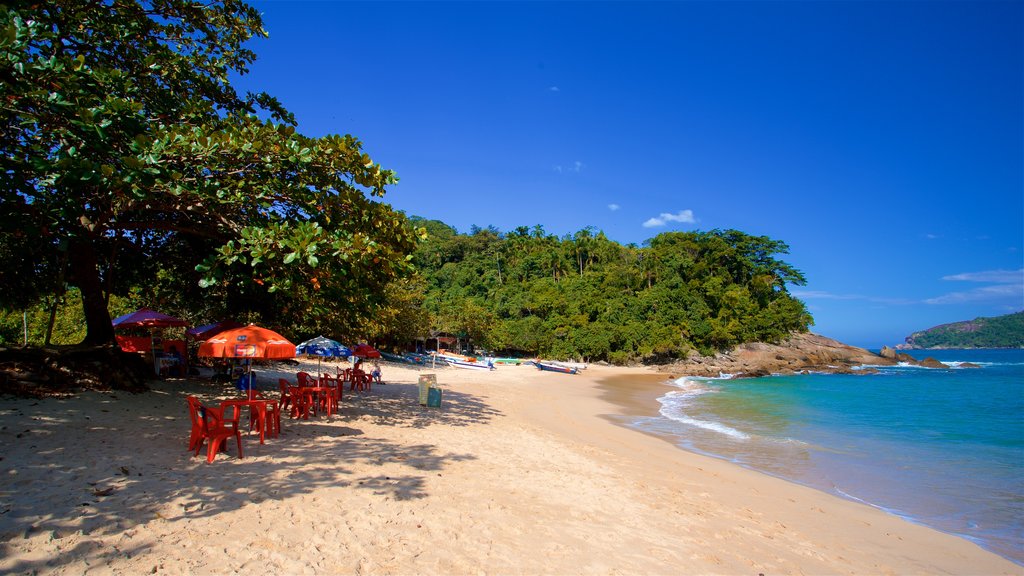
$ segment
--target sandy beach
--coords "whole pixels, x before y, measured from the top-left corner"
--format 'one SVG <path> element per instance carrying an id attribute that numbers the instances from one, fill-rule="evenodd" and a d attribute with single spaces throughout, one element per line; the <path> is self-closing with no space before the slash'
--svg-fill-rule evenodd
<path id="1" fill-rule="evenodd" d="M 593 366 L 577 377 L 506 365 L 493 372 L 434 370 L 444 391 L 441 409 L 419 407 L 416 381 L 421 371 L 387 366 L 384 386 L 345 395 L 340 414 L 303 421 L 284 417 L 282 435 L 261 445 L 256 434 L 244 435 L 245 459 L 237 459 L 233 444 L 210 465 L 186 450 L 190 425 L 185 399 L 190 393 L 209 403 L 235 395 L 234 388 L 204 380 L 156 380 L 145 394 L 86 392 L 66 399 L 0 399 L 0 436 L 4 447 L 0 464 L 0 573 L 89 574 L 747 574 L 1024 574 L 1023 568 L 962 539 L 910 523 L 875 509 L 680 449 L 660 439 L 614 424 L 613 415 L 644 412 L 651 385 L 666 376 L 642 370 Z M 608 381 L 643 373 L 636 390 Z M 263 370 L 260 383 L 276 382 L 277 374 Z M 282 372 L 316 368 L 315 361 Z"/>

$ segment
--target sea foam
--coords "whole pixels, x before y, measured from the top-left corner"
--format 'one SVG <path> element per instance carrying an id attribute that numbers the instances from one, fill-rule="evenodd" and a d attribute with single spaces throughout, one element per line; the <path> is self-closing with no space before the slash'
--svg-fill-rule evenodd
<path id="1" fill-rule="evenodd" d="M 695 397 L 711 393 L 716 393 L 716 390 L 697 380 L 687 377 L 681 377 L 671 383 L 680 390 L 671 391 L 658 399 L 661 406 L 659 413 L 664 417 L 677 422 L 726 435 L 738 440 L 750 440 L 749 435 L 719 422 L 702 420 L 688 415 L 685 411 Z"/>

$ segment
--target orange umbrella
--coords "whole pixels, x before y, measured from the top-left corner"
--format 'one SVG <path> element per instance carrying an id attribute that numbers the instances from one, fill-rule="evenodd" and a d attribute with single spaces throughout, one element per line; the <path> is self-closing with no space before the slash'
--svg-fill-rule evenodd
<path id="1" fill-rule="evenodd" d="M 218 333 L 201 344 L 197 355 L 203 357 L 246 358 L 260 358 L 271 359 L 294 358 L 296 347 L 284 337 L 274 331 L 252 325 L 229 330 Z"/>

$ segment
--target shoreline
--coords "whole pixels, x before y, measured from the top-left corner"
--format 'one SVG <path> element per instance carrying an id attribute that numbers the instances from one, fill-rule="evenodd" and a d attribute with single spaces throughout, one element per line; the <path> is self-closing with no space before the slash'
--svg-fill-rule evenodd
<path id="1" fill-rule="evenodd" d="M 254 569 L 275 573 L 436 574 L 886 573 L 1024 574 L 1022 568 L 967 541 L 893 517 L 879 510 L 686 450 L 614 423 L 605 416 L 630 412 L 602 397 L 600 379 L 641 373 L 660 380 L 666 376 L 647 370 L 592 367 L 579 376 L 543 372 L 527 367 L 502 367 L 493 372 L 436 370 L 444 394 L 441 409 L 421 408 L 417 401 L 417 376 L 431 371 L 385 367 L 385 384 L 368 393 L 346 392 L 340 415 L 296 421 L 284 417 L 282 435 L 261 445 L 255 435 L 244 435 L 245 459 L 235 459 L 233 448 L 210 464 L 186 452 L 189 425 L 183 397 L 193 393 L 206 402 L 233 392 L 229 387 L 204 381 L 172 380 L 153 382 L 153 391 L 142 394 L 87 392 L 74 397 L 39 400 L 0 398 L 0 440 L 8 447 L 0 465 L 0 573 L 226 573 Z M 262 385 L 277 381 L 278 372 L 259 370 Z M 315 362 L 282 369 L 286 375 L 316 366 Z"/>
<path id="2" fill-rule="evenodd" d="M 724 454 L 707 452 L 679 443 L 680 432 L 665 432 L 634 425 L 638 418 L 664 419 L 659 411 L 660 399 L 667 393 L 678 389 L 667 382 L 688 376 L 661 374 L 665 378 L 654 378 L 641 374 L 636 377 L 618 376 L 600 381 L 603 399 L 619 407 L 621 414 L 601 416 L 617 426 L 655 438 L 687 453 L 714 459 L 799 486 L 813 489 L 829 496 L 864 505 L 882 512 L 892 517 L 965 540 L 1020 566 L 1024 569 L 1024 563 L 986 547 L 986 542 L 967 534 L 934 526 L 914 515 L 868 501 L 846 493 L 830 482 L 831 488 L 821 483 L 816 483 L 811 479 L 803 479 L 760 468 Z"/>

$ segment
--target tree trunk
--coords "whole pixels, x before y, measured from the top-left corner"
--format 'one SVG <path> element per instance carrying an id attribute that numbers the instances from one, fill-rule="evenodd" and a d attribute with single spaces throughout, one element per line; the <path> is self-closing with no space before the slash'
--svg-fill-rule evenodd
<path id="1" fill-rule="evenodd" d="M 99 273 L 98 262 L 95 246 L 88 237 L 71 239 L 69 246 L 69 258 L 74 282 L 80 288 L 87 331 L 83 344 L 88 345 L 116 344 L 111 318 L 105 302 Z"/>

